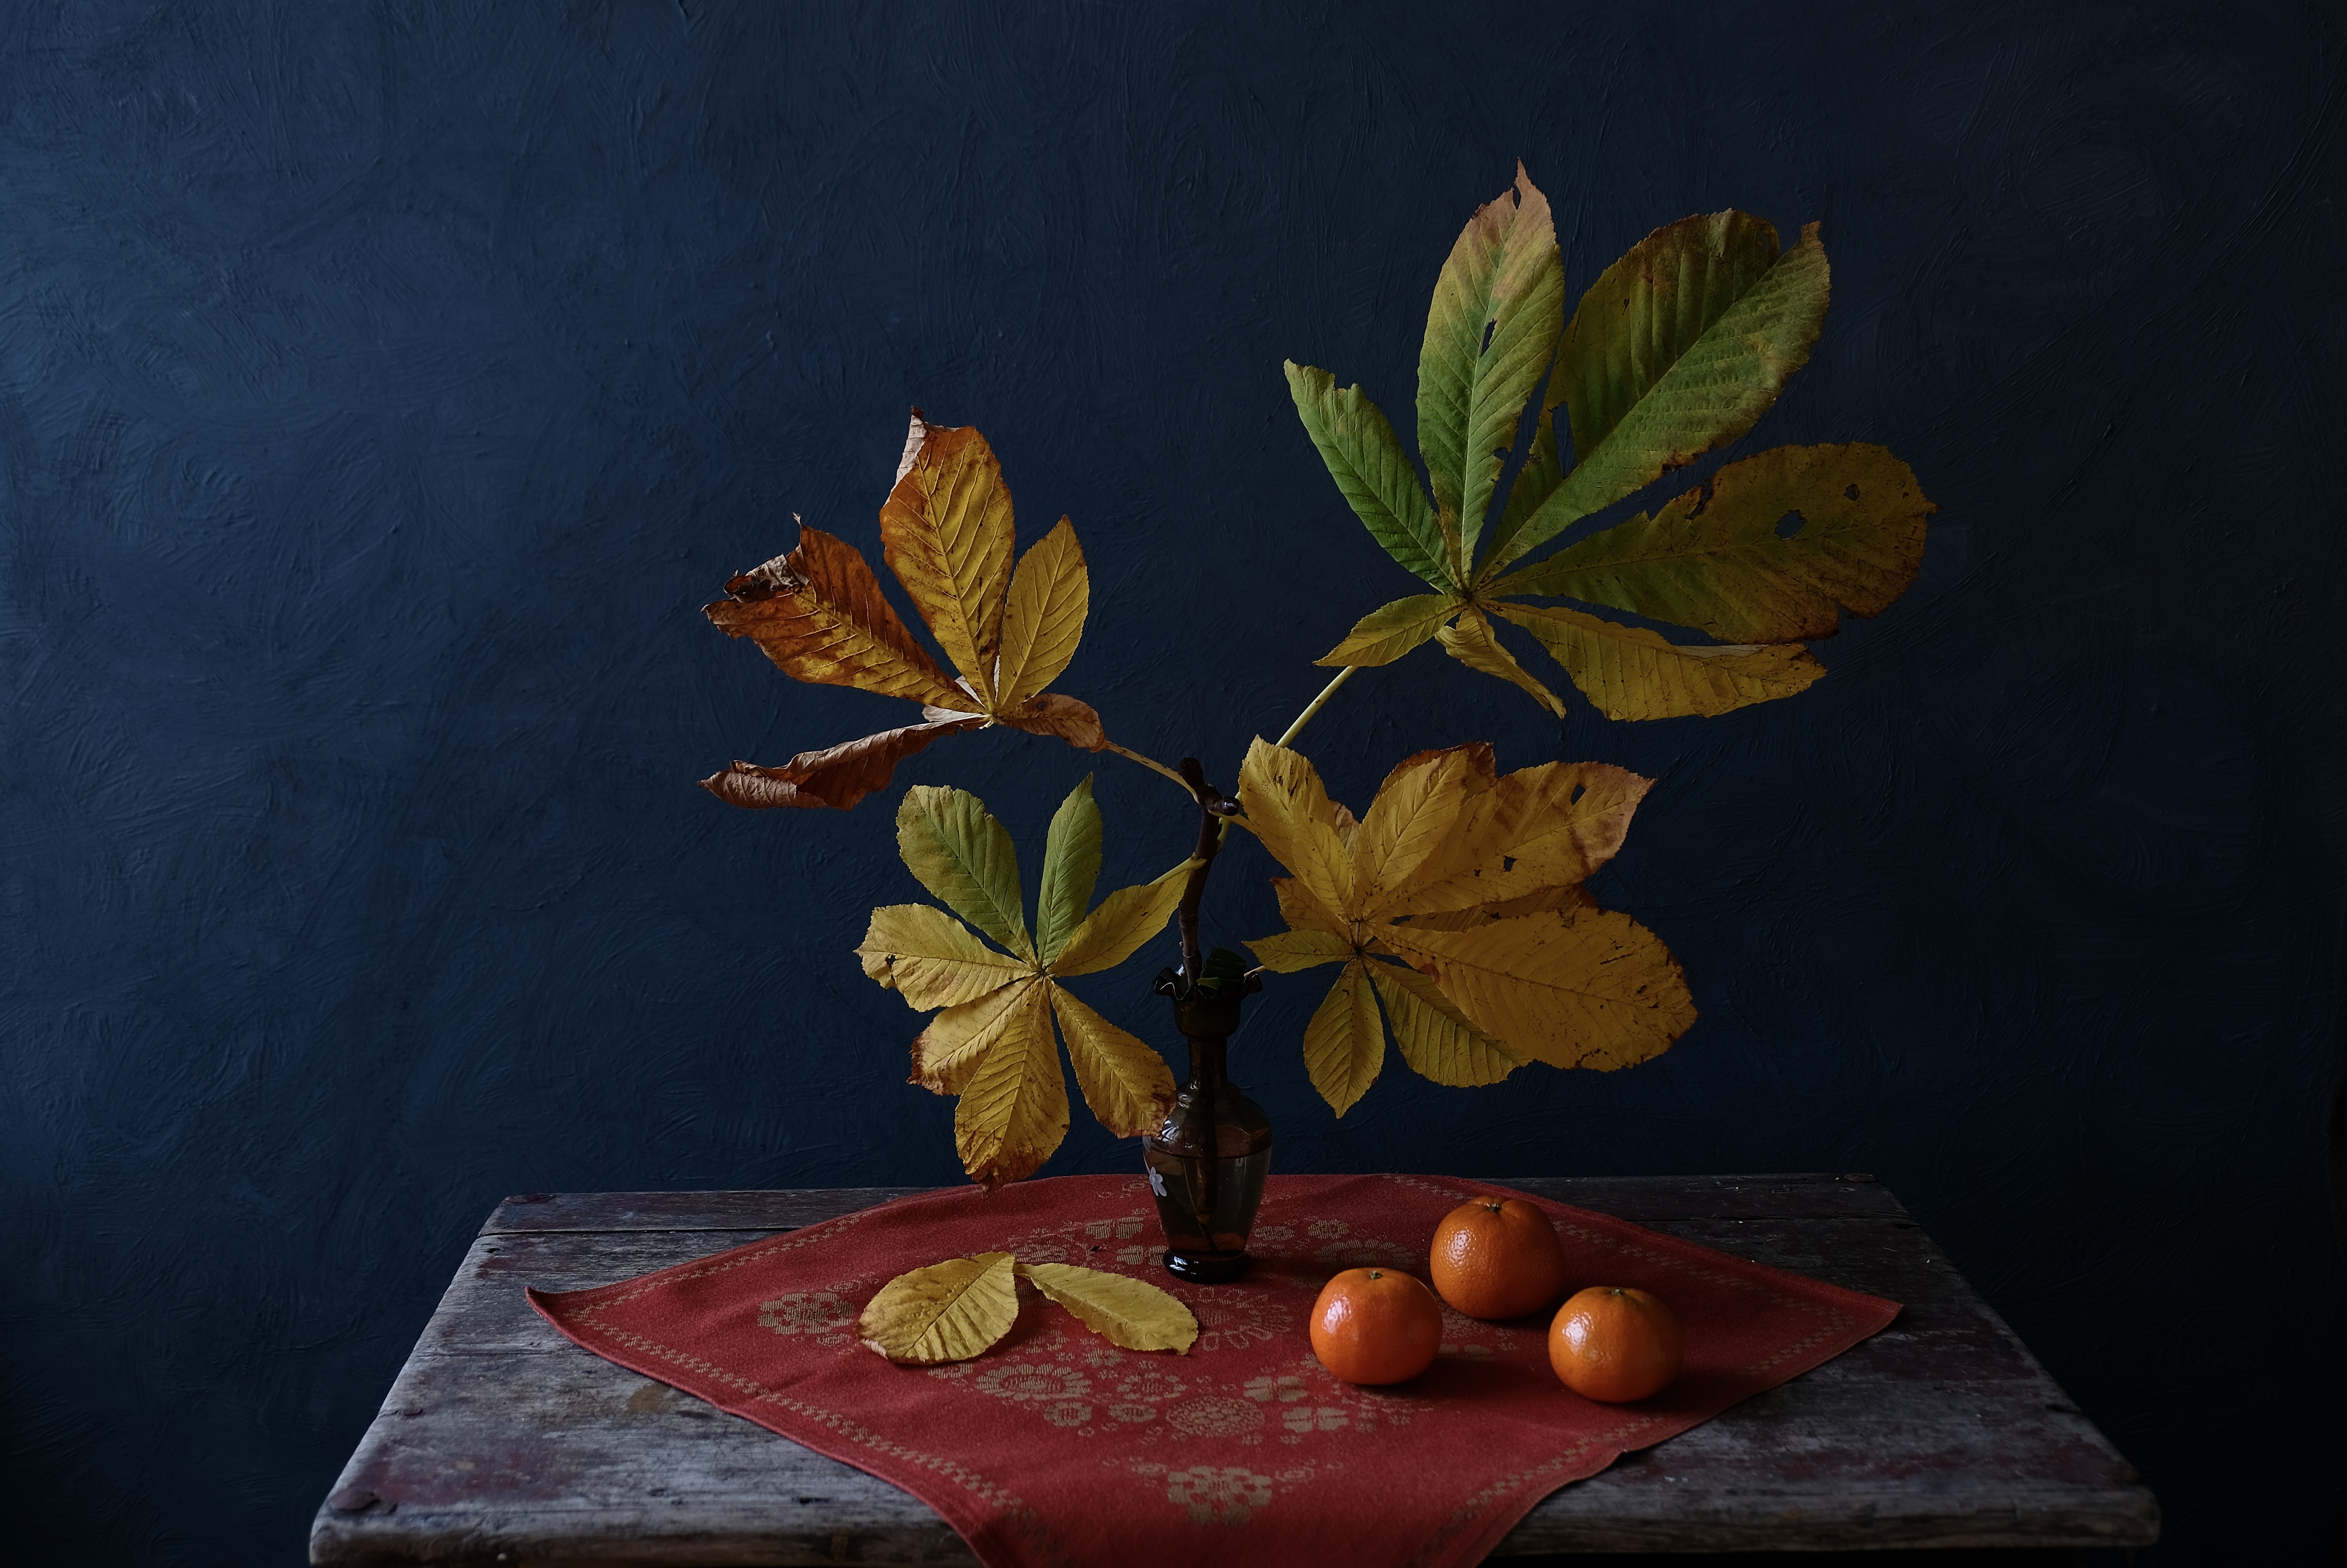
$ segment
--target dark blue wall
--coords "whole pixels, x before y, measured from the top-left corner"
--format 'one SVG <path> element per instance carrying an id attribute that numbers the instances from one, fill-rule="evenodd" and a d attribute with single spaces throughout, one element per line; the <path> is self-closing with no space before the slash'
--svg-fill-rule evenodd
<path id="1" fill-rule="evenodd" d="M 1071 512 L 1094 566 L 1092 637 L 1064 684 L 1144 751 L 1234 763 L 1317 689 L 1314 658 L 1362 610 L 1411 588 L 1348 517 L 1290 412 L 1279 360 L 1323 364 L 1406 417 L 1427 292 L 1457 226 L 1525 159 L 1554 200 L 1573 288 L 1659 222 L 1728 205 L 1826 227 L 1838 299 L 1814 361 L 1746 446 L 1860 437 L 1892 446 L 1944 507 L 1907 601 L 1820 649 L 1833 675 L 1803 698 L 1707 722 L 1548 724 L 1523 698 L 1425 651 L 1346 691 L 1308 737 L 1334 787 L 1358 804 L 1404 751 L 1488 736 L 1507 765 L 1585 755 L 1661 778 L 1602 895 L 1658 929 L 1686 961 L 1704 1020 L 1645 1069 L 1440 1091 L 1395 1070 L 1340 1123 L 1309 1092 L 1294 1043 L 1319 988 L 1276 984 L 1242 1040 L 1241 1071 L 1280 1123 L 1284 1168 L 1543 1173 L 1869 1169 L 1883 1174 L 2161 1491 L 2174 1563 L 2316 1560 L 2342 1467 L 2341 1286 L 2321 1188 L 2321 1114 L 2341 1055 L 2342 813 L 2342 36 L 2318 5 L 1597 7 L 679 5 L 13 5 L 0 12 L 0 428 L 6 990 L 0 997 L 0 1475 L 11 1540 L 118 1563 L 284 1563 L 487 1207 L 515 1191 L 952 1181 L 948 1105 L 902 1083 L 914 1018 L 849 958 L 870 905 L 911 897 L 881 798 L 851 815 L 741 814 L 692 787 L 700 774 L 900 722 L 884 699 L 794 686 L 697 613 L 727 575 L 790 546 L 792 511 L 870 548 L 909 402 L 994 439 L 1033 536 Z M 1088 757 L 999 733 L 940 745 L 899 775 L 976 790 L 1030 845 Z M 1100 758 L 1112 878 L 1153 874 L 1189 831 L 1162 782 Z M 1238 866 L 1208 910 L 1225 941 L 1276 927 L 1259 865 Z M 1096 1005 L 1161 1039 L 1150 955 L 1088 987 Z M 1053 1172 L 1120 1168 L 1133 1157 L 1081 1118 Z"/>

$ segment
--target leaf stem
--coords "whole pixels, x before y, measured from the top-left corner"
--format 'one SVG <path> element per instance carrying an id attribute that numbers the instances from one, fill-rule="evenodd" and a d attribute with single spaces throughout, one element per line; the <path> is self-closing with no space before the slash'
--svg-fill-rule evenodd
<path id="1" fill-rule="evenodd" d="M 1194 989 L 1203 976 L 1203 962 L 1198 932 L 1198 915 L 1204 887 L 1222 842 L 1224 823 L 1238 812 L 1237 804 L 1209 784 L 1196 758 L 1184 757 L 1180 776 L 1193 793 L 1200 813 L 1199 833 L 1193 857 L 1196 863 L 1188 878 L 1177 911 L 1177 924 L 1184 963 L 1183 984 Z"/>
<path id="2" fill-rule="evenodd" d="M 1349 665 L 1342 668 L 1295 720 L 1276 743 L 1285 749 L 1329 699 L 1361 666 Z"/>
<path id="3" fill-rule="evenodd" d="M 1191 785 L 1182 774 L 1144 755 L 1112 741 L 1106 743 L 1104 749 L 1138 764 L 1167 778 L 1183 789 L 1185 794 L 1193 793 Z"/>

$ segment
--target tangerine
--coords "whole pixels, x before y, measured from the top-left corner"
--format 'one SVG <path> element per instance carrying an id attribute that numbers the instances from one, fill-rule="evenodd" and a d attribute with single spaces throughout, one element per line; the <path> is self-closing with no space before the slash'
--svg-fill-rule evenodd
<path id="1" fill-rule="evenodd" d="M 1664 1302 L 1639 1288 L 1594 1286 L 1581 1290 L 1564 1303 L 1552 1323 L 1547 1341 L 1552 1367 L 1565 1385 L 1584 1397 L 1606 1402 L 1625 1402 L 1646 1399 L 1676 1378 L 1684 1361 L 1682 1336 L 1675 1314 Z"/>
<path id="2" fill-rule="evenodd" d="M 1442 1334 L 1440 1308 L 1432 1292 L 1412 1275 L 1389 1269 L 1359 1266 L 1338 1273 L 1323 1286 L 1309 1317 L 1310 1341 L 1316 1357 L 1333 1376 L 1358 1385 L 1383 1385 L 1404 1381 L 1424 1372 L 1436 1358 Z"/>
<path id="3" fill-rule="evenodd" d="M 1543 1210 L 1522 1198 L 1478 1198 L 1453 1210 L 1436 1229 L 1430 1261 L 1430 1277 L 1442 1299 L 1462 1314 L 1478 1319 L 1499 1320 L 1522 1317 L 1546 1307 L 1563 1291 L 1566 1274 L 1566 1259 L 1553 1223 Z"/>

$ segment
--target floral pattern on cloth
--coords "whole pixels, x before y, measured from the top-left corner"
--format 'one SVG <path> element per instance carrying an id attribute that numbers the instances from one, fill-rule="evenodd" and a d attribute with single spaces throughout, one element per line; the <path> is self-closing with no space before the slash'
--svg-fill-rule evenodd
<path id="1" fill-rule="evenodd" d="M 1423 1274 L 1435 1225 L 1457 1204 L 1498 1189 L 1443 1177 L 1272 1177 L 1249 1247 L 1255 1266 L 1240 1283 L 1204 1286 L 1164 1275 L 1151 1194 L 1141 1176 L 1059 1178 L 909 1198 L 610 1286 L 529 1297 L 559 1331 L 588 1349 L 906 1488 L 933 1506 L 992 1568 L 1110 1563 L 1131 1568 L 1181 1563 L 1403 1562 L 1439 1568 L 1478 1562 L 1542 1496 L 1825 1360 L 1891 1322 L 1897 1305 L 1749 1263 L 1605 1216 L 1536 1199 L 1558 1224 L 1574 1284 L 1640 1285 L 1670 1301 L 1686 1329 L 1688 1369 L 1670 1390 L 1634 1406 L 1600 1406 L 1564 1390 L 1546 1367 L 1545 1317 L 1492 1325 L 1444 1310 L 1444 1340 L 1432 1370 L 1403 1386 L 1361 1389 L 1335 1378 L 1312 1356 L 1305 1323 L 1318 1289 L 1336 1271 L 1368 1264 Z M 856 1343 L 856 1317 L 887 1280 L 911 1267 L 989 1249 L 1145 1277 L 1184 1301 L 1202 1327 L 1187 1355 L 1121 1350 L 1024 1286 L 1018 1326 L 985 1356 L 934 1368 L 895 1367 Z"/>

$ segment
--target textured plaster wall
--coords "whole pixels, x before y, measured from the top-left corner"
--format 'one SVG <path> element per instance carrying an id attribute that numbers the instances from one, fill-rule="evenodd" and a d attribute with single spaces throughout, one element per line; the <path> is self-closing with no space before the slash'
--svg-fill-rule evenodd
<path id="1" fill-rule="evenodd" d="M 487 1207 L 511 1191 L 952 1181 L 948 1105 L 902 1083 L 913 1017 L 847 957 L 871 905 L 910 897 L 881 798 L 852 815 L 734 813 L 691 781 L 900 721 L 884 699 L 791 685 L 697 614 L 726 576 L 790 546 L 793 510 L 868 548 L 911 401 L 993 437 L 1032 536 L 1069 512 L 1094 564 L 1092 637 L 1064 684 L 1143 750 L 1231 767 L 1317 689 L 1314 658 L 1360 612 L 1412 587 L 1351 521 L 1292 415 L 1278 361 L 1323 364 L 1407 418 L 1426 294 L 1458 224 L 1525 159 L 1554 200 L 1573 289 L 1657 223 L 1727 205 L 1825 227 L 1838 299 L 1815 359 L 1744 447 L 1863 437 L 1892 446 L 1942 505 L 1919 583 L 1896 611 L 1820 647 L 1832 676 L 1803 698 L 1710 722 L 1549 723 L 1521 696 L 1425 651 L 1346 691 L 1309 734 L 1335 789 L 1358 804 L 1402 752 L 1484 736 L 1512 766 L 1566 754 L 1624 763 L 1661 780 L 1601 896 L 1661 931 L 1686 963 L 1704 1020 L 1646 1068 L 1439 1091 L 1394 1068 L 1340 1123 L 1308 1091 L 1295 1043 L 1318 988 L 1276 982 L 1238 1045 L 1238 1071 L 1278 1121 L 1283 1169 L 1414 1168 L 1481 1173 L 1870 1169 L 1886 1178 L 2159 1490 L 2171 1526 L 2156 1563 L 2316 1562 L 2336 1522 L 2341 1286 L 2321 1187 L 2321 1115 L 2341 1056 L 2342 774 L 2342 30 L 2319 5 L 1756 6 L 352 4 L 15 5 L 0 11 L 0 1496 L 34 1560 L 284 1564 Z M 940 745 L 899 775 L 975 789 L 1029 845 L 1091 758 L 994 733 Z M 1153 875 L 1189 831 L 1164 784 L 1110 757 L 1099 760 L 1112 878 Z M 1237 859 L 1207 912 L 1225 941 L 1275 928 L 1260 866 Z M 1151 953 L 1085 991 L 1162 1043 Z M 1118 1169 L 1133 1157 L 1081 1118 L 1051 1171 Z"/>

